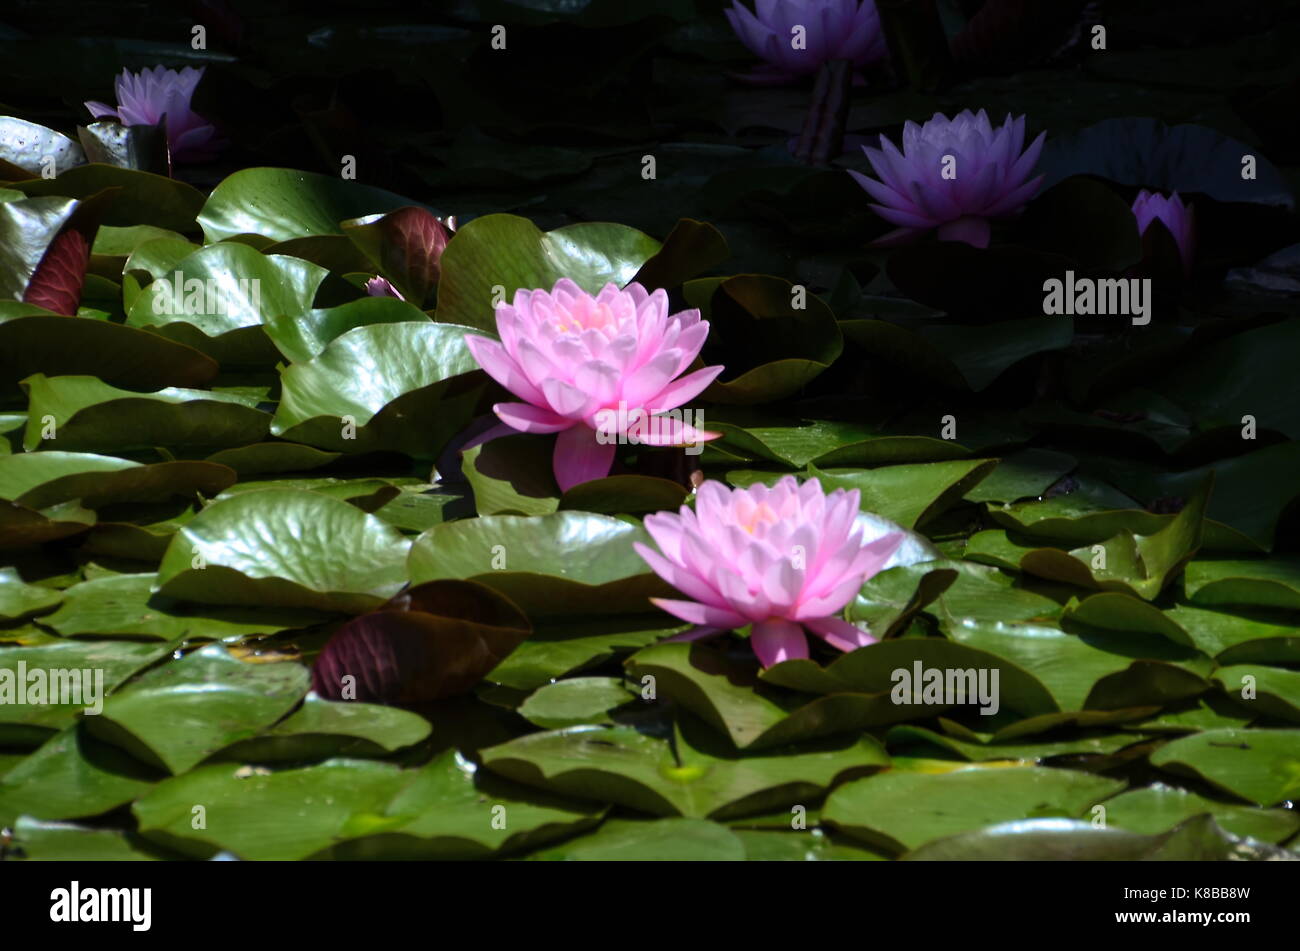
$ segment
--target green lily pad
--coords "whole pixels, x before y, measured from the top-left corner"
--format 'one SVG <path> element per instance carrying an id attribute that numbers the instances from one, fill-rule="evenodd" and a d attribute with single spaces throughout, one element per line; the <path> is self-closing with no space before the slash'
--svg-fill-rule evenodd
<path id="1" fill-rule="evenodd" d="M 284 255 L 266 255 L 239 242 L 225 242 L 204 247 L 175 264 L 174 270 L 145 287 L 129 308 L 127 324 L 138 327 L 156 327 L 164 335 L 226 359 L 234 359 L 231 355 L 235 334 L 264 336 L 263 325 L 276 315 L 297 316 L 309 310 L 318 288 L 328 272 L 310 262 Z"/>
<path id="2" fill-rule="evenodd" d="M 347 503 L 309 490 L 268 489 L 238 495 L 207 507 L 180 529 L 168 548 L 158 572 L 158 592 L 168 597 L 205 603 L 314 608 L 355 613 L 379 606 L 405 584 L 405 560 L 411 544 L 393 527 Z M 258 540 L 265 538 L 280 539 L 271 559 Z"/>
<path id="3" fill-rule="evenodd" d="M 210 462 L 178 461 L 146 465 L 119 458 L 91 454 L 49 450 L 10 455 L 0 458 L 0 498 L 9 499 L 32 508 L 44 508 L 76 499 L 88 507 L 97 508 L 117 502 L 148 502 L 163 501 L 174 496 L 214 495 L 235 482 L 235 473 L 227 468 Z"/>
<path id="4" fill-rule="evenodd" d="M 45 741 L 51 732 L 63 730 L 85 710 L 94 708 L 127 678 L 167 653 L 167 646 L 119 641 L 84 642 L 80 641 L 54 641 L 31 646 L 12 646 L 0 647 L 0 718 L 0 743 L 16 746 L 35 746 Z M 70 689 L 60 694 L 67 702 L 51 703 L 50 686 L 66 685 Z M 41 702 L 17 702 L 19 688 L 24 687 L 22 698 L 31 701 L 40 697 L 34 691 L 41 685 L 45 696 Z M 69 684 L 68 673 L 84 672 Z M 24 670 L 26 677 L 25 685 L 18 677 Z"/>
<path id="5" fill-rule="evenodd" d="M 920 465 L 887 466 L 866 470 L 849 470 L 841 469 L 819 470 L 810 465 L 810 471 L 828 492 L 838 488 L 857 489 L 861 492 L 861 507 L 864 511 L 873 512 L 911 529 L 932 519 L 960 500 L 964 494 L 996 468 L 997 460 L 961 460 Z"/>
<path id="6" fill-rule="evenodd" d="M 47 820 L 97 816 L 137 798 L 153 786 L 161 776 L 115 747 L 97 740 L 86 731 L 84 724 L 76 724 L 51 738 L 0 780 L 0 825 L 10 825 L 19 814 Z"/>
<path id="7" fill-rule="evenodd" d="M 32 305 L 0 302 L 0 391 L 17 391 L 19 381 L 40 373 L 51 377 L 93 375 L 110 384 L 151 390 L 169 387 L 191 387 L 207 385 L 218 373 L 217 363 L 195 349 L 148 332 L 106 321 L 56 315 Z M 79 341 L 77 346 L 68 346 L 69 338 Z"/>
<path id="8" fill-rule="evenodd" d="M 1103 592 L 1086 597 L 1082 602 L 1072 600 L 1062 612 L 1060 619 L 1063 628 L 1072 632 L 1091 629 L 1120 632 L 1133 632 L 1163 636 L 1177 644 L 1192 647 L 1200 646 L 1175 620 L 1149 603 L 1120 592 Z"/>
<path id="9" fill-rule="evenodd" d="M 661 614 L 648 616 L 640 615 L 540 619 L 532 636 L 521 644 L 486 676 L 489 681 L 518 690 L 534 690 L 557 678 L 598 664 L 619 653 L 629 652 L 686 630 L 690 626 Z"/>
<path id="10" fill-rule="evenodd" d="M 1214 672 L 1213 679 L 1221 684 L 1227 694 L 1246 709 L 1257 710 L 1259 714 L 1277 719 L 1300 723 L 1300 672 L 1275 667 L 1251 664 L 1235 664 L 1221 667 Z"/>
<path id="11" fill-rule="evenodd" d="M 96 521 L 96 513 L 82 507 L 76 501 L 63 503 L 39 511 L 10 501 L 0 501 L 0 550 L 7 550 L 27 548 L 87 531 Z"/>
<path id="12" fill-rule="evenodd" d="M 289 442 L 262 442 L 218 451 L 208 457 L 207 461 L 223 465 L 232 469 L 241 477 L 292 472 L 303 472 L 317 469 L 342 458 L 342 454 L 324 451 L 305 445 Z"/>
<path id="13" fill-rule="evenodd" d="M 520 705 L 517 712 L 530 722 L 545 729 L 557 729 L 577 725 L 611 723 L 607 712 L 638 697 L 621 679 L 606 677 L 577 677 L 544 686 L 533 693 Z"/>
<path id="14" fill-rule="evenodd" d="M 713 292 L 706 315 L 710 323 L 710 336 L 700 357 L 707 362 L 726 362 L 725 379 L 714 380 L 701 398 L 727 404 L 752 404 L 772 401 L 792 395 L 832 364 L 842 352 L 843 338 L 830 308 L 818 297 L 779 278 L 763 275 L 740 275 L 723 280 Z"/>
<path id="15" fill-rule="evenodd" d="M 746 847 L 738 834 L 717 823 L 695 818 L 668 818 L 653 820 L 611 820 L 604 823 L 596 831 L 529 856 L 531 861 L 742 861 L 747 858 Z"/>
<path id="16" fill-rule="evenodd" d="M 865 622 L 869 631 L 879 639 L 893 636 L 905 629 L 915 615 L 951 586 L 958 576 L 957 570 L 944 567 L 935 567 L 925 570 L 912 566 L 896 566 L 879 573 L 867 581 L 847 609 L 847 619 L 856 622 Z"/>
<path id="17" fill-rule="evenodd" d="M 114 388 L 91 376 L 46 377 L 40 373 L 24 381 L 30 400 L 24 447 L 30 451 L 43 448 L 90 452 L 100 451 L 118 452 L 162 446 L 214 448 L 257 441 L 265 436 L 272 417 L 256 408 L 257 399 L 215 391 L 169 388 L 151 393 L 140 393 Z"/>
<path id="18" fill-rule="evenodd" d="M 674 746 L 626 727 L 583 726 L 529 734 L 482 751 L 484 766 L 515 781 L 572 796 L 614 802 L 657 815 L 699 818 L 766 810 L 816 796 L 844 772 L 887 764 L 882 748 L 868 737 L 819 748 L 808 745 L 786 755 L 725 757 L 700 749 L 698 740 L 688 741 L 680 729 Z"/>
<path id="19" fill-rule="evenodd" d="M 1039 449 L 1027 449 L 1006 456 L 999 461 L 997 467 L 976 485 L 966 492 L 964 497 L 971 501 L 1012 503 L 1023 499 L 1040 497 L 1053 485 L 1075 468 L 1077 460 L 1073 457 L 1063 453 Z"/>
<path id="20" fill-rule="evenodd" d="M 827 835 L 820 829 L 786 832 L 762 830 L 736 829 L 734 834 L 744 843 L 747 861 L 883 861 L 886 856 L 847 843 L 840 838 Z"/>
<path id="21" fill-rule="evenodd" d="M 308 671 L 295 663 L 248 663 L 237 659 L 220 645 L 210 645 L 152 670 L 110 696 L 101 714 L 88 724 L 95 736 L 122 747 L 144 762 L 163 767 L 175 776 L 193 768 L 213 753 L 256 734 L 280 719 L 300 701 L 308 687 Z"/>
<path id="22" fill-rule="evenodd" d="M 158 575 L 150 573 L 113 575 L 84 581 L 65 590 L 60 608 L 42 622 L 65 637 L 92 635 L 144 638 L 171 642 L 181 640 L 225 640 L 310 626 L 329 619 L 330 615 L 302 609 L 252 608 L 183 605 L 152 592 Z"/>
<path id="23" fill-rule="evenodd" d="M 220 760 L 247 763 L 299 762 L 339 757 L 382 757 L 426 740 L 432 730 L 431 723 L 417 714 L 377 704 L 329 701 L 309 692 L 301 707 L 279 723 L 256 737 L 234 744 L 217 755 Z"/>
<path id="24" fill-rule="evenodd" d="M 13 856 L 32 861 L 157 861 L 174 859 L 178 857 L 156 847 L 134 834 L 118 830 L 65 822 L 40 820 L 25 816 L 18 819 L 14 827 L 14 842 L 20 854 Z"/>
<path id="25" fill-rule="evenodd" d="M 1047 625 L 967 620 L 945 625 L 945 632 L 958 643 L 988 652 L 1012 662 L 1033 673 L 1050 690 L 1061 712 L 1095 709 L 1119 710 L 1147 705 L 1159 705 L 1197 695 L 1207 689 L 1203 676 L 1209 673 L 1209 662 L 1194 650 L 1171 643 L 1163 637 L 1099 632 L 1082 635 L 1071 635 Z"/>
<path id="26" fill-rule="evenodd" d="M 278 242 L 313 235 L 344 234 L 340 224 L 343 220 L 393 210 L 413 203 L 402 196 L 339 177 L 281 168 L 260 167 L 242 169 L 227 177 L 216 187 L 196 215 L 208 244 L 245 234 L 259 234 Z"/>
<path id="27" fill-rule="evenodd" d="M 984 770 L 961 770 L 938 774 L 890 771 L 847 784 L 831 792 L 822 810 L 823 822 L 872 846 L 894 852 L 908 851 L 936 839 L 1003 822 L 1050 817 L 1074 817 L 1124 788 L 1124 781 L 1068 770 L 1031 766 Z"/>
<path id="28" fill-rule="evenodd" d="M 550 436 L 522 434 L 495 438 L 462 452 L 461 470 L 473 493 L 475 510 L 480 516 L 497 515 L 546 515 L 558 511 L 561 493 L 553 475 L 552 461 L 555 439 Z"/>
<path id="29" fill-rule="evenodd" d="M 56 589 L 24 583 L 15 568 L 0 568 L 0 621 L 17 621 L 52 611 L 63 599 L 63 592 Z"/>
<path id="30" fill-rule="evenodd" d="M 478 396 L 478 377 L 468 375 L 479 368 L 463 340 L 468 328 L 424 321 L 361 326 L 333 339 L 317 357 L 282 370 L 282 396 L 271 429 L 276 436 L 331 450 L 351 453 L 390 449 L 422 457 L 436 457 L 448 440 L 468 422 Z"/>
<path id="31" fill-rule="evenodd" d="M 1252 605 L 1300 610 L 1300 558 L 1279 556 L 1266 559 L 1246 560 L 1195 560 L 1188 565 L 1185 576 L 1185 592 L 1194 604 L 1211 606 L 1232 605 Z"/>
<path id="32" fill-rule="evenodd" d="M 1294 854 L 1258 841 L 1240 839 L 1223 832 L 1209 815 L 1191 819 L 1167 833 L 1151 836 L 1114 828 L 1098 828 L 1092 822 L 1054 818 L 1005 823 L 933 841 L 902 857 L 914 861 L 1204 861 L 1294 859 Z"/>
<path id="33" fill-rule="evenodd" d="M 267 334 L 286 359 L 293 363 L 305 363 L 320 355 L 332 341 L 348 331 L 365 326 L 419 322 L 429 320 L 414 304 L 391 297 L 365 297 L 335 307 L 309 310 L 302 312 L 283 312 L 270 315 L 265 322 Z"/>
<path id="34" fill-rule="evenodd" d="M 550 291 L 558 279 L 568 277 L 588 292 L 596 293 L 609 281 L 624 287 L 660 249 L 660 243 L 642 232 L 620 224 L 586 222 L 570 225 L 548 232 L 541 232 L 530 220 L 512 215 L 494 214 L 477 218 L 460 227 L 442 254 L 436 320 L 495 333 L 494 302 L 512 300 L 516 289 L 542 289 Z"/>
<path id="35" fill-rule="evenodd" d="M 531 518 L 503 515 L 438 524 L 419 537 L 412 546 L 409 568 L 413 584 L 443 578 L 471 579 L 498 590 L 530 615 L 574 616 L 607 613 L 645 612 L 650 596 L 670 596 L 673 590 L 653 574 L 631 545 L 635 542 L 651 543 L 643 528 L 615 518 L 591 513 L 564 511 Z"/>
<path id="36" fill-rule="evenodd" d="M 1270 806 L 1296 797 L 1300 792 L 1300 730 L 1250 729 L 1229 729 L 1205 731 L 1171 741 L 1150 756 L 1153 765 L 1171 770 L 1200 776 L 1217 787 L 1262 806 Z"/>
<path id="37" fill-rule="evenodd" d="M 12 183 L 7 187 L 21 191 L 29 196 L 63 196 L 84 199 L 110 188 L 120 189 L 108 207 L 102 224 L 118 227 L 146 224 L 181 233 L 194 231 L 196 217 L 204 202 L 204 194 L 188 183 L 147 172 L 101 164 L 88 164 L 70 168 L 51 179 L 37 178 Z"/>
<path id="38" fill-rule="evenodd" d="M 886 735 L 887 746 L 895 750 L 921 746 L 933 746 L 975 762 L 994 760 L 1020 760 L 1038 763 L 1053 757 L 1109 754 L 1141 741 L 1141 734 L 1089 731 L 1079 737 L 1024 743 L 992 742 L 993 735 L 973 733 L 944 718 L 939 718 L 941 724 L 953 732 L 941 733 L 912 724 L 901 724 L 891 727 Z"/>
<path id="39" fill-rule="evenodd" d="M 1285 616 L 1249 617 L 1223 611 L 1179 604 L 1165 610 L 1165 616 L 1183 628 L 1202 652 L 1215 658 L 1220 663 L 1248 663 L 1287 664 L 1300 662 L 1300 635 L 1293 621 Z"/>
<path id="40" fill-rule="evenodd" d="M 492 777 L 479 777 L 472 765 L 450 750 L 419 770 L 404 770 L 392 764 L 361 760 L 334 759 L 315 766 L 271 772 L 215 763 L 162 783 L 133 806 L 143 836 L 204 857 L 222 848 L 248 860 L 292 860 L 333 853 L 342 858 L 487 858 L 495 852 L 527 847 L 587 828 L 599 820 L 601 810 L 537 797 L 496 783 Z M 206 828 L 194 830 L 192 822 L 194 804 L 206 807 Z"/>
<path id="41" fill-rule="evenodd" d="M 1288 810 L 1280 809 L 1263 810 L 1213 801 L 1188 791 L 1158 784 L 1128 791 L 1104 802 L 1106 825 L 1150 835 L 1162 833 L 1195 816 L 1208 813 L 1223 830 L 1234 835 L 1276 844 L 1287 839 L 1300 828 L 1300 817 Z"/>

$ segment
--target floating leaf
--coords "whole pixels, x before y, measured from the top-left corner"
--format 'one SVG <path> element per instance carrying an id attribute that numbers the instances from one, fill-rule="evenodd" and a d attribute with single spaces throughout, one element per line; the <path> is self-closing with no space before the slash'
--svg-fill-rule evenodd
<path id="1" fill-rule="evenodd" d="M 448 245 L 441 259 L 442 274 L 438 292 L 438 321 L 495 332 L 493 312 L 494 288 L 500 286 L 508 303 L 518 289 L 551 289 L 557 280 L 565 276 L 593 295 L 610 281 L 621 287 L 633 279 L 640 268 L 660 250 L 659 242 L 625 225 L 591 222 L 575 223 L 545 234 L 525 218 L 494 213 L 463 224 Z"/>
<path id="2" fill-rule="evenodd" d="M 831 793 L 822 810 L 823 822 L 874 847 L 899 852 L 916 848 L 932 840 L 1003 822 L 1050 817 L 1073 817 L 1124 788 L 1123 781 L 1067 770 L 1030 766 L 995 770 L 962 770 L 939 774 L 928 774 L 891 771 L 846 784 Z"/>
<path id="3" fill-rule="evenodd" d="M 413 583 L 446 578 L 467 578 L 497 589 L 531 616 L 645 612 L 649 596 L 666 595 L 672 590 L 656 577 L 632 547 L 634 542 L 651 543 L 643 528 L 612 517 L 588 513 L 565 511 L 532 518 L 503 515 L 451 522 L 435 526 L 418 538 L 411 549 L 410 570 Z"/>
<path id="4" fill-rule="evenodd" d="M 158 572 L 158 591 L 169 597 L 207 603 L 300 607 L 356 613 L 379 606 L 405 584 L 405 561 L 410 544 L 395 528 L 343 501 L 306 490 L 268 489 L 240 494 L 209 506 L 180 529 L 168 548 Z M 263 538 L 281 539 L 273 554 L 258 543 Z"/>
<path id="5" fill-rule="evenodd" d="M 186 772 L 220 749 L 250 737 L 276 722 L 297 704 L 308 688 L 308 672 L 295 663 L 246 663 L 235 658 L 223 646 L 210 645 L 148 672 L 111 696 L 100 715 L 87 724 L 94 735 L 123 747 L 142 761 L 165 768 L 175 776 Z"/>
<path id="6" fill-rule="evenodd" d="M 322 650 L 313 670 L 313 687 L 321 696 L 387 703 L 415 703 L 459 695 L 470 690 L 532 632 L 527 618 L 512 604 L 490 588 L 472 582 L 443 580 L 420 584 L 405 591 L 379 609 L 357 617 L 340 628 Z"/>

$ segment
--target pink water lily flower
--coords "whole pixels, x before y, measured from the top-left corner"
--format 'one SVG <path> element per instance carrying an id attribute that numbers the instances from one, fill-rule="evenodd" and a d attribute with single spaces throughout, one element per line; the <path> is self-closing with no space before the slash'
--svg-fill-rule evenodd
<path id="1" fill-rule="evenodd" d="M 816 478 L 800 484 L 789 475 L 770 488 L 762 484 L 732 490 L 717 481 L 705 481 L 698 489 L 694 510 L 684 505 L 678 514 L 662 512 L 647 516 L 643 523 L 663 554 L 637 542 L 634 547 L 655 573 L 693 600 L 652 599 L 662 610 L 700 627 L 684 636 L 691 640 L 752 624 L 751 644 L 763 667 L 809 655 L 805 630 L 846 652 L 876 641 L 868 631 L 837 616 L 858 592 L 864 582 L 881 570 L 905 539 L 900 531 L 867 542 L 857 522 L 860 492 L 837 489 L 827 495 Z"/>
<path id="2" fill-rule="evenodd" d="M 1041 134 L 1025 149 L 1025 116 L 1014 119 L 1008 114 L 1002 127 L 993 128 L 984 109 L 973 115 L 968 109 L 951 119 L 938 112 L 922 126 L 910 121 L 904 125 L 902 152 L 883 134 L 880 149 L 863 148 L 880 181 L 854 171 L 849 172 L 878 203 L 870 206 L 884 219 L 901 227 L 878 240 L 877 244 L 899 244 L 936 228 L 939 240 L 961 241 L 982 249 L 990 244 L 990 219 L 1014 215 L 1036 194 L 1044 176 L 1030 179 L 1043 147 L 1045 134 Z"/>
<path id="3" fill-rule="evenodd" d="M 561 278 L 551 290 L 518 290 L 511 304 L 498 303 L 495 313 L 500 342 L 478 335 L 466 335 L 466 343 L 483 370 L 524 402 L 497 403 L 493 409 L 507 427 L 525 433 L 558 433 L 553 458 L 554 473 L 561 490 L 609 474 L 618 442 L 657 446 L 693 445 L 720 436 L 687 424 L 684 413 L 668 413 L 700 394 L 724 368 L 709 366 L 680 377 L 696 358 L 710 330 L 695 308 L 670 315 L 667 293 L 661 288 L 651 293 L 635 282 L 621 290 L 611 282 L 593 297 L 568 278 Z"/>
<path id="4" fill-rule="evenodd" d="M 751 81 L 767 84 L 783 83 L 818 71 L 825 62 L 836 59 L 850 60 L 858 69 L 885 57 L 887 49 L 874 0 L 756 0 L 754 13 L 737 1 L 724 12 L 740 40 L 767 64 L 748 77 Z"/>
<path id="5" fill-rule="evenodd" d="M 126 70 L 116 79 L 115 88 L 118 104 L 116 108 L 100 102 L 89 101 L 84 104 L 95 118 L 114 118 L 126 125 L 156 125 L 166 114 L 168 142 L 173 162 L 190 162 L 203 161 L 214 157 L 218 144 L 216 126 L 192 111 L 191 102 L 195 89 L 203 74 L 204 68 L 186 67 L 179 71 L 158 66 L 133 74 Z"/>
<path id="6" fill-rule="evenodd" d="M 1167 197 L 1159 193 L 1141 190 L 1135 200 L 1132 209 L 1137 221 L 1139 234 L 1144 236 L 1153 221 L 1160 220 L 1172 235 L 1179 250 L 1185 272 L 1190 273 L 1194 256 L 1195 220 L 1193 206 L 1185 205 L 1176 191 Z"/>

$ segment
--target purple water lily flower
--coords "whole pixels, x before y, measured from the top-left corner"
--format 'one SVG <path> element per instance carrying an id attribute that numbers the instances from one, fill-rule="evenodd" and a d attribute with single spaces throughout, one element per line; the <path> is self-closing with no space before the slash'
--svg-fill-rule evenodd
<path id="1" fill-rule="evenodd" d="M 1190 274 L 1194 253 L 1195 224 L 1194 209 L 1190 204 L 1185 205 L 1176 191 L 1167 197 L 1159 193 L 1141 190 L 1135 200 L 1132 209 L 1137 221 L 1139 234 L 1144 236 L 1153 221 L 1160 220 L 1174 238 L 1182 259 L 1185 272 Z"/>
<path id="2" fill-rule="evenodd" d="M 95 118 L 114 118 L 126 125 L 157 125 L 166 114 L 168 142 L 173 162 L 202 162 L 213 157 L 219 145 L 216 127 L 191 109 L 191 101 L 194 91 L 204 72 L 204 68 L 186 67 L 180 71 L 158 66 L 133 74 L 125 69 L 115 82 L 117 108 L 92 100 L 84 104 Z"/>
<path id="3" fill-rule="evenodd" d="M 885 57 L 887 50 L 874 0 L 755 0 L 755 13 L 735 0 L 733 7 L 724 12 L 741 41 L 767 64 L 747 76 L 751 81 L 767 84 L 783 83 L 817 72 L 824 62 L 835 59 L 849 59 L 858 69 Z"/>
<path id="4" fill-rule="evenodd" d="M 1024 149 L 1025 117 L 1012 118 L 1009 113 L 1002 127 L 993 128 L 984 109 L 973 115 L 968 109 L 950 120 L 938 112 L 922 126 L 910 121 L 904 125 L 902 152 L 883 134 L 880 149 L 863 148 L 880 181 L 850 170 L 854 178 L 879 203 L 870 205 L 882 218 L 901 227 L 878 240 L 877 244 L 900 244 L 937 227 L 939 240 L 962 241 L 977 247 L 987 247 L 990 239 L 990 219 L 1014 215 L 1037 191 L 1044 177 L 1029 178 L 1041 154 L 1045 133 Z"/>

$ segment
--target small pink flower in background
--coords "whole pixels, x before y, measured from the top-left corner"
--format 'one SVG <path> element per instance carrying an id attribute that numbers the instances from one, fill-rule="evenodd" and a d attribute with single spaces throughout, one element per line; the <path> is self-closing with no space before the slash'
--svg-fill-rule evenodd
<path id="1" fill-rule="evenodd" d="M 219 144 L 214 125 L 191 110 L 191 102 L 195 89 L 203 74 L 205 68 L 186 67 L 179 71 L 158 66 L 133 74 L 125 69 L 115 82 L 117 108 L 90 100 L 84 104 L 95 118 L 114 118 L 126 125 L 157 125 L 166 114 L 168 143 L 174 163 L 205 161 L 213 157 Z"/>
<path id="2" fill-rule="evenodd" d="M 699 486 L 694 511 L 684 505 L 678 514 L 663 512 L 647 516 L 643 523 L 663 554 L 639 543 L 634 547 L 656 573 L 693 600 L 651 599 L 662 609 L 701 628 L 684 636 L 691 640 L 752 624 L 751 644 L 763 667 L 809 655 L 805 630 L 846 652 L 876 641 L 869 632 L 836 616 L 855 597 L 863 583 L 881 570 L 904 540 L 903 533 L 891 533 L 868 543 L 856 523 L 861 493 L 839 489 L 825 495 L 818 480 L 812 478 L 801 485 L 789 475 L 770 487 L 758 483 L 746 489 L 730 489 L 717 481 L 705 481 Z"/>
<path id="3" fill-rule="evenodd" d="M 801 76 L 816 73 L 825 62 L 836 59 L 850 60 L 857 69 L 884 58 L 887 50 L 874 0 L 756 0 L 754 13 L 736 0 L 732 7 L 724 12 L 740 40 L 767 64 L 749 77 L 752 81 L 771 84 L 788 82 Z"/>
<path id="4" fill-rule="evenodd" d="M 1144 235 L 1153 221 L 1160 220 L 1174 238 L 1180 253 L 1186 273 L 1191 273 L 1195 242 L 1195 220 L 1193 206 L 1185 205 L 1176 191 L 1169 197 L 1142 189 L 1138 194 L 1132 209 L 1137 221 L 1139 234 Z"/>
<path id="5" fill-rule="evenodd" d="M 393 297 L 401 300 L 405 300 L 404 296 L 397 290 L 391 282 L 381 276 L 377 276 L 368 280 L 365 285 L 366 292 L 368 296 L 384 297 Z"/>
<path id="6" fill-rule="evenodd" d="M 990 219 L 1012 215 L 1034 196 L 1042 182 L 1042 175 L 1029 180 L 1041 152 L 1045 136 L 1042 132 L 1028 148 L 1024 148 L 1025 116 L 1013 119 L 1009 114 L 1001 128 L 993 128 L 984 109 L 973 115 L 968 109 L 950 120 L 938 112 L 922 126 L 910 121 L 904 127 L 902 152 L 883 134 L 880 149 L 863 148 L 880 181 L 854 171 L 849 172 L 878 203 L 870 205 L 882 218 L 901 227 L 878 240 L 877 244 L 899 244 L 937 227 L 939 240 L 961 241 L 983 249 L 990 241 Z"/>
<path id="7" fill-rule="evenodd" d="M 493 409 L 506 426 L 523 433 L 558 433 L 553 460 L 554 473 L 561 490 L 609 474 L 619 440 L 658 446 L 693 445 L 720 435 L 699 430 L 679 419 L 657 417 L 647 426 L 648 416 L 676 409 L 702 392 L 724 368 L 710 366 L 679 377 L 698 355 L 710 328 L 694 309 L 669 315 L 667 293 L 661 289 L 649 293 L 636 282 L 621 290 L 611 282 L 593 297 L 568 278 L 561 278 L 551 290 L 518 290 L 512 304 L 497 304 L 496 319 L 500 342 L 478 335 L 466 335 L 466 343 L 483 370 L 524 402 L 497 403 Z"/>

